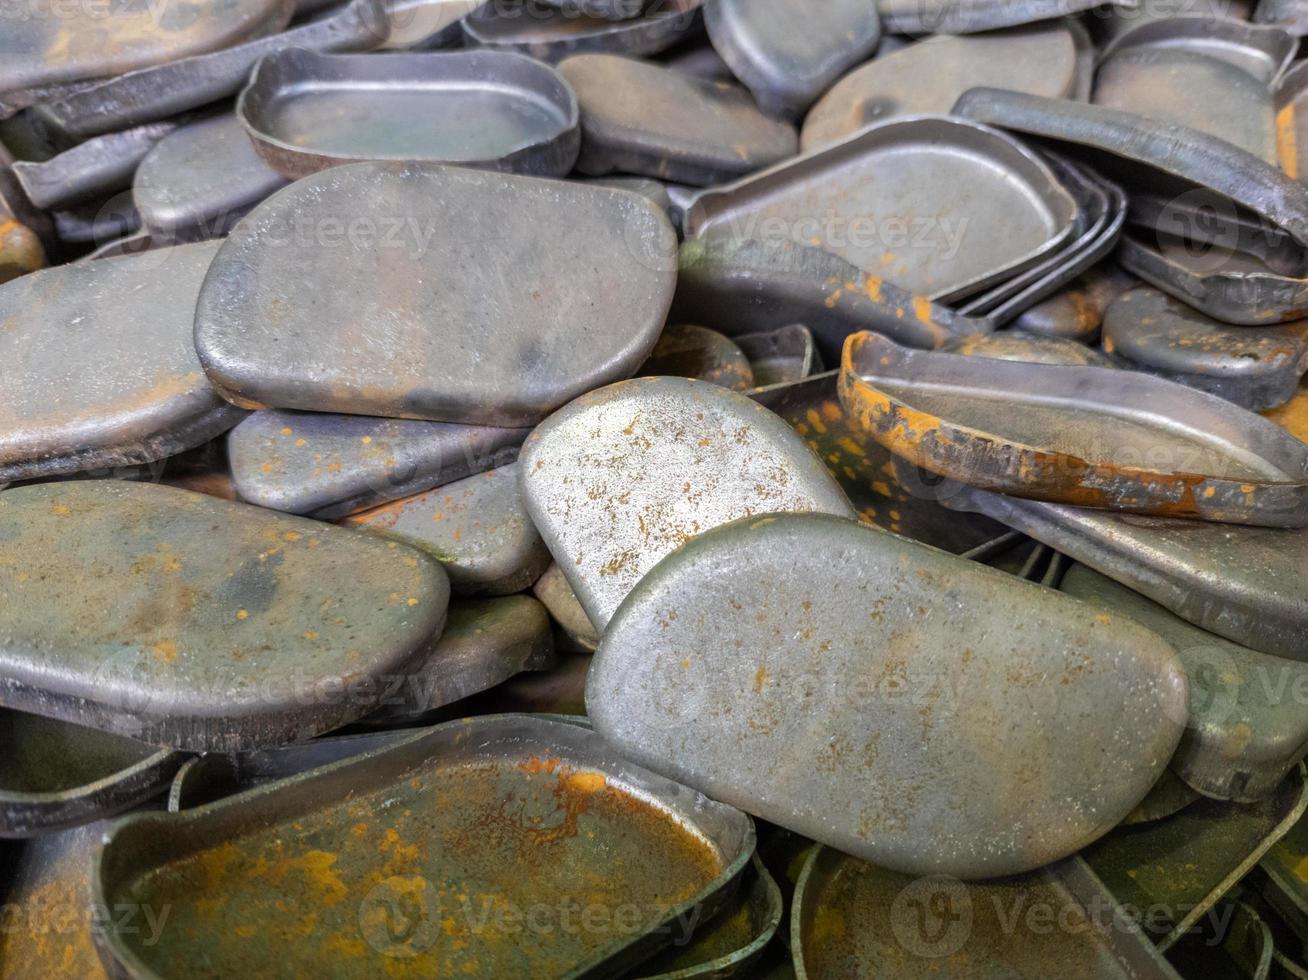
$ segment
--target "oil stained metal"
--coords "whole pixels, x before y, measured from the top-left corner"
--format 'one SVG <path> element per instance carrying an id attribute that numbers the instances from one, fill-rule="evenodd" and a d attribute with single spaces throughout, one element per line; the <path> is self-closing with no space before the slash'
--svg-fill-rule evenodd
<path id="1" fill-rule="evenodd" d="M 49 833 L 92 822 L 119 813 L 162 791 L 186 757 L 181 753 L 27 712 L 0 709 L 0 810 L 0 837 L 26 837 Z"/>
<path id="2" fill-rule="evenodd" d="M 844 75 L 814 104 L 805 117 L 801 133 L 801 148 L 806 152 L 845 138 L 864 127 L 896 116 L 948 113 L 961 94 L 983 84 L 1055 98 L 1070 97 L 1076 78 L 1076 47 L 1073 33 L 1065 23 L 1050 23 L 972 36 L 937 36 L 915 43 L 869 61 Z"/>
<path id="3" fill-rule="evenodd" d="M 196 356 L 191 332 L 195 301 L 218 246 L 203 244 L 179 247 L 158 255 L 166 264 L 131 257 L 67 265 L 25 275 L 0 287 L 0 365 L 4 364 L 6 391 L 0 402 L 0 482 L 59 475 L 91 469 L 134 465 L 158 460 L 206 442 L 235 425 L 246 414 L 223 400 L 210 384 Z"/>
<path id="4" fill-rule="evenodd" d="M 552 67 L 511 52 L 475 51 L 373 55 L 336 55 L 289 48 L 261 59 L 237 102 L 236 113 L 260 157 L 282 175 L 292 180 L 343 163 L 378 160 L 444 163 L 547 177 L 562 177 L 572 169 L 580 146 L 579 109 L 570 87 Z"/>
<path id="5" fill-rule="evenodd" d="M 867 274 L 941 301 L 959 298 L 1015 275 L 1063 245 L 1072 234 L 1078 205 L 1042 160 L 1013 139 L 990 128 L 942 116 L 915 116 L 889 120 L 841 141 L 698 196 L 684 226 L 687 239 L 726 237 L 733 240 L 775 238 L 780 227 L 782 241 L 801 240 L 848 262 Z"/>
<path id="6" fill-rule="evenodd" d="M 967 884 L 948 878 L 917 878 L 880 868 L 824 846 L 809 853 L 798 881 L 791 919 L 791 944 L 797 980 L 835 980 L 852 977 L 932 978 L 937 977 L 1041 977 L 1064 976 L 1102 980 L 1181 980 L 1178 975 L 1081 860 L 1075 857 L 1029 874 Z M 1038 909 L 1040 918 L 1030 917 L 1029 910 Z"/>
<path id="7" fill-rule="evenodd" d="M 387 537 L 427 552 L 445 566 L 454 595 L 507 595 L 530 587 L 550 563 L 550 555 L 528 515 L 521 494 L 516 462 L 352 516 L 345 525 Z"/>
<path id="8" fill-rule="evenodd" d="M 254 413 L 228 434 L 228 452 L 232 477 L 241 499 L 271 509 L 331 520 L 438 487 L 511 463 L 530 429 L 474 426 L 357 416 L 267 410 Z"/>
<path id="9" fill-rule="evenodd" d="M 574 90 L 581 108 L 582 146 L 576 169 L 585 174 L 633 173 L 699 186 L 722 182 L 781 161 L 797 152 L 799 138 L 791 125 L 762 115 L 748 91 L 731 83 L 704 80 L 662 66 L 627 58 L 596 54 L 574 56 L 560 63 L 559 69 Z"/>
<path id="10" fill-rule="evenodd" d="M 275 407 L 498 426 L 529 426 L 583 392 L 630 375 L 649 354 L 664 323 L 674 290 L 676 237 L 665 214 L 642 196 L 608 188 L 434 165 L 363 163 L 329 169 L 296 182 L 256 208 L 222 245 L 196 304 L 195 343 L 206 372 L 227 397 L 249 407 Z M 380 216 L 362 228 L 359 214 Z"/>
<path id="11" fill-rule="evenodd" d="M 692 324 L 673 324 L 664 329 L 650 357 L 640 369 L 639 374 L 643 376 L 672 376 L 698 379 L 738 391 L 747 391 L 755 386 L 753 370 L 745 352 L 731 339 L 716 331 Z"/>
<path id="12" fill-rule="evenodd" d="M 555 62 L 574 54 L 599 53 L 637 57 L 660 52 L 693 33 L 700 25 L 700 10 L 703 0 L 655 0 L 639 17 L 617 20 L 571 15 L 534 0 L 503 0 L 498 3 L 484 4 L 461 21 L 465 41 L 469 46 L 516 51 L 547 62 Z"/>
<path id="13" fill-rule="evenodd" d="M 803 113 L 814 100 L 849 69 L 869 56 L 880 41 L 880 22 L 874 0 L 715 0 L 705 6 L 704 16 L 710 42 L 735 75 L 750 89 L 761 109 L 771 115 L 793 118 Z"/>
<path id="14" fill-rule="evenodd" d="M 780 511 L 820 511 L 851 518 L 854 512 L 840 487 L 798 435 L 782 419 L 745 397 L 709 383 L 663 377 L 624 382 L 584 395 L 540 425 L 523 446 L 520 470 L 528 512 L 591 620 L 601 632 L 626 595 L 660 559 L 698 534 L 738 518 Z"/>
<path id="15" fill-rule="evenodd" d="M 1156 290 L 1141 287 L 1119 297 L 1106 311 L 1103 334 L 1104 349 L 1151 373 L 1213 394 L 1250 410 L 1261 411 L 1282 405 L 1294 395 L 1308 366 L 1308 322 L 1269 327 L 1237 327 L 1218 322 Z"/>
<path id="16" fill-rule="evenodd" d="M 987 567 L 848 520 L 821 514 L 777 514 L 747 519 L 702 534 L 655 566 L 630 594 L 602 634 L 587 683 L 586 706 L 597 731 L 627 756 L 772 822 L 901 873 L 979 878 L 1024 872 L 1069 855 L 1114 827 L 1146 794 L 1170 759 L 1184 727 L 1187 681 L 1171 646 L 1130 620 L 1103 616 L 1085 604 Z"/>
<path id="17" fill-rule="evenodd" d="M 166 240 L 196 241 L 224 237 L 250 209 L 285 185 L 288 181 L 265 164 L 258 156 L 234 114 L 226 113 L 190 123 L 164 137 L 143 159 L 133 178 L 132 197 L 146 230 Z"/>
<path id="18" fill-rule="evenodd" d="M 401 673 L 444 622 L 449 583 L 439 565 L 412 549 L 323 524 L 167 487 L 124 481 L 70 481 L 13 488 L 0 494 L 0 699 L 4 705 L 180 749 L 224 751 L 309 737 L 353 721 L 367 706 L 355 703 L 357 682 Z M 76 593 L 63 592 L 50 583 L 80 582 Z"/>
<path id="19" fill-rule="evenodd" d="M 1190 709 L 1187 728 L 1170 766 L 1185 782 L 1208 797 L 1249 803 L 1271 795 L 1308 750 L 1308 720 L 1298 699 L 1308 687 L 1308 668 L 1302 663 L 1262 654 L 1201 630 L 1137 593 L 1077 563 L 1067 571 L 1060 586 L 1061 590 L 1109 612 L 1133 619 L 1156 633 L 1176 648 L 1190 683 Z"/>
<path id="20" fill-rule="evenodd" d="M 350 976 L 605 977 L 619 975 L 667 944 L 688 915 L 715 913 L 750 858 L 756 837 L 749 816 L 618 758 L 597 734 L 575 724 L 527 716 L 499 716 L 444 724 L 393 745 L 211 805 L 177 814 L 137 816 L 116 825 L 95 865 L 92 890 L 98 901 L 167 904 L 174 910 L 160 942 L 147 947 L 139 936 L 109 925 L 97 937 L 102 952 L 125 975 L 138 977 L 176 970 L 278 976 L 327 973 Z M 572 910 L 595 906 L 639 910 L 588 928 L 552 928 L 523 943 L 523 920 L 496 915 L 498 908 Z M 397 908 L 411 912 L 414 931 L 395 930 Z M 318 913 L 305 921 L 306 902 Z M 281 941 L 293 929 L 297 942 Z"/>
<path id="21" fill-rule="evenodd" d="M 842 404 L 856 423 L 897 456 L 939 475 L 974 486 L 1037 499 L 1150 514 L 1275 527 L 1308 525 L 1308 448 L 1276 425 L 1216 397 L 1160 378 L 1096 367 L 1027 364 L 902 348 L 875 334 L 860 333 L 847 341 L 840 379 Z"/>

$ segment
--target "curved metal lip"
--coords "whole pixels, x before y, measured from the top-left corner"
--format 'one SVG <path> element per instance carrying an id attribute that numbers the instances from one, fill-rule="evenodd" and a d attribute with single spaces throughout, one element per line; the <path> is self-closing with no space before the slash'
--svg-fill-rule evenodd
<path id="1" fill-rule="evenodd" d="M 791 177 L 802 179 L 804 169 L 821 165 L 828 160 L 858 155 L 926 134 L 934 144 L 970 142 L 972 151 L 987 152 L 997 166 L 1012 173 L 1019 168 L 1024 171 L 1020 176 L 1041 195 L 1057 229 L 1044 243 L 1008 263 L 928 296 L 935 302 L 950 302 L 1020 274 L 1064 245 L 1074 232 L 1079 205 L 1041 156 L 999 129 L 983 123 L 945 115 L 923 114 L 895 117 L 860 130 L 843 139 L 788 159 L 735 181 L 699 192 L 686 210 L 683 227 L 686 240 L 708 238 L 717 220 L 729 214 L 732 204 L 756 191 L 764 195 L 786 184 Z"/>
<path id="2" fill-rule="evenodd" d="M 1308 526 L 1308 447 L 1276 424 L 1253 413 L 1243 412 L 1222 398 L 1148 374 L 1132 372 L 1126 385 L 1123 373 L 1113 368 L 1030 364 L 987 360 L 984 365 L 966 356 L 906 349 L 871 332 L 850 335 L 843 350 L 839 387 L 840 399 L 849 417 L 888 450 L 918 466 L 981 489 L 1040 500 L 1137 513 L 1274 527 Z M 1072 399 L 1145 416 L 1159 416 L 1193 430 L 1217 428 L 1225 442 L 1235 441 L 1286 476 L 1281 481 L 1246 475 L 1225 476 L 1118 463 L 1108 458 L 1088 458 L 1071 451 L 1032 445 L 1005 433 L 983 431 L 915 407 L 908 399 L 877 387 L 879 378 L 924 386 L 975 386 L 978 390 L 1022 392 L 1046 403 Z"/>
<path id="3" fill-rule="evenodd" d="M 414 733 L 382 748 L 366 752 L 196 808 L 175 813 L 138 813 L 120 819 L 106 834 L 104 844 L 94 855 L 90 875 L 91 900 L 102 908 L 110 891 L 110 877 L 122 869 L 113 868 L 113 841 L 131 827 L 152 822 L 203 829 L 207 819 L 221 819 L 225 810 L 257 808 L 261 804 L 277 806 L 279 794 L 298 788 L 311 795 L 321 782 L 333 789 L 348 776 L 355 776 L 352 787 L 364 786 L 376 760 L 391 755 L 417 754 L 419 763 L 438 767 L 437 753 L 451 744 L 471 742 L 481 745 L 491 744 L 497 726 L 508 730 L 499 738 L 529 744 L 533 736 L 529 729 L 540 727 L 547 736 L 549 728 L 582 730 L 586 737 L 561 748 L 556 734 L 551 750 L 562 758 L 565 750 L 578 756 L 597 747 L 607 748 L 586 720 L 570 716 L 505 714 L 481 716 L 443 723 Z M 740 824 L 734 853 L 722 850 L 723 868 L 717 877 L 694 895 L 666 911 L 662 918 L 643 933 L 628 935 L 626 945 L 606 950 L 568 974 L 578 978 L 620 960 L 624 953 L 658 933 L 663 927 L 699 906 L 719 901 L 755 855 L 757 834 L 752 816 L 616 756 L 603 767 L 609 772 L 621 764 L 639 785 L 625 790 L 652 800 L 672 818 L 682 819 L 715 848 L 723 848 L 727 842 L 717 839 L 701 823 L 693 822 L 684 800 L 675 804 L 660 796 L 650 784 L 670 789 L 695 801 L 694 816 L 716 810 L 722 820 Z M 91 929 L 98 952 L 124 975 L 140 980 L 166 980 L 127 946 L 111 921 L 96 917 Z"/>
<path id="4" fill-rule="evenodd" d="M 927 0 L 902 0 L 900 5 L 905 9 L 895 10 L 895 0 L 879 0 L 878 5 L 884 34 L 964 34 L 977 33 L 1075 14 L 1100 5 L 1105 0 L 970 0 L 937 0 L 938 14 L 928 10 L 933 5 Z M 1134 8 L 1137 0 L 1106 0 L 1111 4 Z"/>
<path id="5" fill-rule="evenodd" d="M 512 31 L 513 22 L 524 16 L 522 7 L 514 8 L 505 0 L 480 7 L 460 20 L 460 28 L 467 44 L 489 50 L 511 50 L 529 53 L 537 59 L 554 62 L 574 54 L 591 53 L 623 54 L 632 57 L 654 54 L 670 46 L 693 29 L 701 20 L 700 9 L 705 0 L 671 0 L 653 4 L 637 17 L 619 20 L 584 17 L 570 19 L 571 23 L 581 25 L 581 30 L 570 29 L 568 16 L 563 10 L 555 10 L 552 17 L 526 16 L 536 31 Z"/>
<path id="6" fill-rule="evenodd" d="M 580 109 L 571 85 L 550 65 L 510 51 L 407 52 L 382 54 L 328 54 L 304 48 L 287 48 L 260 59 L 236 101 L 236 116 L 261 157 L 272 169 L 293 180 L 335 165 L 369 161 L 438 163 L 560 178 L 570 171 L 580 146 Z M 320 151 L 279 138 L 266 112 L 284 92 L 325 81 L 342 88 L 355 81 L 361 88 L 398 87 L 420 79 L 424 82 L 450 81 L 465 89 L 478 86 L 487 91 L 515 94 L 530 87 L 534 95 L 545 98 L 561 120 L 559 131 L 546 138 L 537 138 L 494 157 L 475 160 L 448 160 L 436 153 L 420 157 L 358 151 L 349 153 Z M 417 69 L 408 80 L 397 79 L 396 73 L 408 69 Z"/>
<path id="7" fill-rule="evenodd" d="M 1293 61 L 1298 45 L 1292 37 L 1280 27 L 1250 23 L 1231 18 L 1181 15 L 1146 22 L 1112 38 L 1099 54 L 1096 65 L 1101 65 L 1117 53 L 1128 49 L 1148 47 L 1180 49 L 1209 57 L 1216 57 L 1203 49 L 1210 46 L 1195 43 L 1212 40 L 1230 48 L 1243 48 L 1267 61 L 1269 70 L 1253 77 L 1265 85 L 1272 86 Z M 1242 62 L 1229 61 L 1248 71 L 1247 65 Z"/>

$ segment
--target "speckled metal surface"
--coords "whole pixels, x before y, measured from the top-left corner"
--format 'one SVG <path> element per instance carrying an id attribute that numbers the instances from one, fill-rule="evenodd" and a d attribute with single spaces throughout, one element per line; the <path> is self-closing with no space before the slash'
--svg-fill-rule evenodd
<path id="1" fill-rule="evenodd" d="M 419 649 L 444 625 L 449 583 L 439 565 L 413 549 L 335 527 L 168 487 L 122 481 L 74 481 L 13 488 L 0 495 L 0 703 L 174 748 L 223 751 L 306 738 L 349 722 L 367 709 L 363 694 L 389 675 L 406 673 Z M 56 583 L 78 582 L 72 593 Z"/>
<path id="2" fill-rule="evenodd" d="M 455 595 L 507 595 L 529 588 L 550 564 L 550 554 L 527 513 L 519 483 L 518 466 L 514 463 L 352 516 L 344 525 L 400 541 L 424 551 L 443 563 Z"/>
<path id="3" fill-rule="evenodd" d="M 0 287 L 0 364 L 4 364 L 6 396 L 0 400 L 0 482 L 155 461 L 206 442 L 236 424 L 246 414 L 220 398 L 202 371 L 191 339 L 194 304 L 217 245 L 190 245 L 140 258 L 129 257 L 62 266 L 21 277 Z"/>
<path id="4" fill-rule="evenodd" d="M 434 165 L 361 163 L 336 167 L 297 181 L 257 207 L 222 245 L 196 303 L 195 342 L 202 364 L 225 396 L 242 404 L 497 426 L 531 425 L 582 392 L 632 374 L 654 346 L 673 296 L 676 237 L 664 213 L 639 195 L 600 187 Z M 472 229 L 495 229 L 493 234 L 471 238 Z"/>
<path id="5" fill-rule="evenodd" d="M 597 731 L 632 759 L 783 826 L 895 871 L 973 878 L 1023 872 L 1068 855 L 1111 829 L 1144 797 L 1170 759 L 1184 727 L 1187 686 L 1181 666 L 1169 644 L 1129 620 L 1107 616 L 1067 596 L 855 522 L 820 514 L 779 514 L 735 522 L 699 536 L 661 562 L 641 580 L 605 630 L 587 681 L 586 706 Z"/>
<path id="6" fill-rule="evenodd" d="M 815 510 L 853 517 L 853 510 L 839 486 L 799 436 L 777 416 L 743 396 L 709 383 L 673 378 L 651 378 L 619 383 L 585 395 L 541 424 L 524 445 L 519 465 L 528 512 L 593 623 L 602 630 L 627 593 L 661 558 L 696 535 L 736 518 L 780 511 Z"/>

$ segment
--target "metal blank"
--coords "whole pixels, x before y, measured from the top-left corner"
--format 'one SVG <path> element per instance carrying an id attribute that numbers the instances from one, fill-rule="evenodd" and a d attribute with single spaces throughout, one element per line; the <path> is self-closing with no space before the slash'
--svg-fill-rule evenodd
<path id="1" fill-rule="evenodd" d="M 642 376 L 668 375 L 703 380 L 737 391 L 747 391 L 755 385 L 751 364 L 744 352 L 733 340 L 718 332 L 692 324 L 670 324 L 662 333 L 650 357 L 637 373 Z"/>
<path id="2" fill-rule="evenodd" d="M 193 307 L 217 246 L 204 244 L 180 247 L 145 258 L 119 258 L 62 266 L 25 275 L 0 287 L 0 350 L 6 394 L 0 401 L 0 482 L 151 462 L 207 442 L 236 424 L 246 414 L 224 401 L 209 383 L 196 357 L 192 336 Z"/>
<path id="3" fill-rule="evenodd" d="M 1103 263 L 1079 277 L 1072 285 L 1020 314 L 1012 323 L 1014 328 L 1028 333 L 1052 337 L 1059 337 L 1088 343 L 1096 339 L 1100 332 L 1104 310 L 1119 295 L 1136 284 L 1136 280 L 1111 263 Z"/>
<path id="4" fill-rule="evenodd" d="M 448 580 L 439 565 L 410 548 L 314 522 L 176 489 L 126 481 L 74 481 L 17 487 L 0 493 L 0 704 L 178 749 L 223 751 L 308 738 L 360 716 L 359 679 L 405 672 L 414 653 L 442 627 L 448 598 Z M 54 584 L 79 582 L 76 592 Z"/>
<path id="5" fill-rule="evenodd" d="M 742 395 L 708 383 L 668 377 L 624 381 L 580 397 L 541 424 L 523 446 L 519 466 L 528 512 L 591 620 L 601 631 L 627 594 L 660 559 L 696 535 L 734 519 L 778 511 L 821 511 L 850 517 L 854 514 L 841 488 L 795 432 L 778 417 Z"/>
<path id="6" fill-rule="evenodd" d="M 762 115 L 747 90 L 733 84 L 703 80 L 659 65 L 613 55 L 576 55 L 561 62 L 558 68 L 574 90 L 581 108 L 582 143 L 576 169 L 592 176 L 624 171 L 698 186 L 718 183 L 771 165 L 796 153 L 799 138 L 791 125 Z"/>
<path id="7" fill-rule="evenodd" d="M 1078 13 L 1101 5 L 1101 0 L 877 0 L 883 28 L 889 34 L 923 35 L 928 34 L 969 34 L 1052 19 Z M 1133 7 L 1131 0 L 1110 0 L 1110 3 Z"/>
<path id="8" fill-rule="evenodd" d="M 328 167 L 369 160 L 445 163 L 548 177 L 563 177 L 573 168 L 581 141 L 578 102 L 564 79 L 550 66 L 511 52 L 481 51 L 371 55 L 337 55 L 292 48 L 261 58 L 237 102 L 236 114 L 262 160 L 287 178 L 297 179 Z"/>
<path id="9" fill-rule="evenodd" d="M 195 347 L 210 378 L 226 397 L 248 407 L 274 407 L 497 426 L 529 426 L 584 391 L 630 375 L 648 355 L 662 329 L 675 284 L 675 235 L 664 212 L 636 193 L 455 167 L 400 163 L 362 163 L 330 169 L 295 182 L 256 208 L 223 243 L 196 304 Z"/>
<path id="10" fill-rule="evenodd" d="M 704 8 L 705 24 L 711 43 L 735 76 L 751 90 L 761 110 L 772 115 L 791 118 L 799 115 L 844 72 L 870 55 L 880 41 L 880 24 L 875 0 L 712 0 Z"/>
<path id="11" fill-rule="evenodd" d="M 1026 871 L 1066 856 L 1110 829 L 1144 797 L 1171 756 L 1184 726 L 1186 685 L 1180 663 L 1167 643 L 1127 619 L 1108 619 L 1081 603 L 1009 575 L 853 521 L 824 514 L 775 514 L 745 519 L 702 533 L 647 572 L 606 626 L 587 681 L 586 706 L 597 731 L 626 755 L 765 819 L 887 868 L 907 873 L 979 878 Z"/>
<path id="12" fill-rule="evenodd" d="M 656 54 L 694 32 L 700 25 L 700 10 L 703 0 L 672 0 L 652 4 L 641 16 L 623 20 L 610 20 L 570 15 L 531 0 L 503 0 L 485 4 L 460 21 L 465 40 L 470 46 L 517 51 L 548 62 L 556 62 L 573 54 L 602 53 L 635 57 Z"/>

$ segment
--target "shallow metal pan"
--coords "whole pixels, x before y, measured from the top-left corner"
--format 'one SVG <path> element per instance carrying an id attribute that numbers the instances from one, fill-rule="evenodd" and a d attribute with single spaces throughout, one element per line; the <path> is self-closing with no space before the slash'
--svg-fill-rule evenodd
<path id="1" fill-rule="evenodd" d="M 168 926 L 154 947 L 110 923 L 99 926 L 95 941 L 120 975 L 143 978 L 189 969 L 302 972 L 371 977 L 397 958 L 424 975 L 454 975 L 465 969 L 487 976 L 611 977 L 631 968 L 671 941 L 690 916 L 713 914 L 726 900 L 754 850 L 755 834 L 750 817 L 621 759 L 593 732 L 573 724 L 530 716 L 495 716 L 445 724 L 383 748 L 181 814 L 135 816 L 116 824 L 93 868 L 92 893 L 96 902 L 168 902 L 174 909 Z M 544 907 L 557 927 L 526 942 L 504 925 L 478 926 L 504 902 L 518 910 Z M 563 929 L 559 917 L 568 897 L 585 906 L 636 908 L 588 929 Z M 300 942 L 284 944 L 267 938 L 304 925 L 301 901 L 317 895 L 317 914 Z M 416 916 L 413 930 L 397 932 L 392 915 L 401 908 Z M 583 896 L 575 892 L 581 868 L 590 872 Z"/>
<path id="2" fill-rule="evenodd" d="M 149 124 L 124 131 L 96 137 L 41 162 L 18 161 L 13 164 L 13 172 L 33 204 L 40 208 L 51 210 L 69 207 L 105 197 L 131 186 L 133 175 L 140 164 L 160 140 L 178 127 L 176 121 Z"/>
<path id="3" fill-rule="evenodd" d="M 976 487 L 1044 500 L 1142 513 L 1275 527 L 1308 525 L 1308 447 L 1271 422 L 1211 395 L 1153 376 L 1095 367 L 1027 364 L 905 349 L 875 334 L 863 333 L 848 339 L 841 370 L 841 398 L 847 412 L 877 440 L 910 463 Z"/>
<path id="4" fill-rule="evenodd" d="M 580 120 L 576 97 L 561 76 L 549 66 L 515 53 L 487 51 L 339 56 L 290 47 L 260 60 L 237 101 L 236 114 L 262 160 L 285 177 L 293 180 L 332 166 L 368 160 L 424 161 L 559 178 L 572 170 L 580 145 Z"/>
<path id="5" fill-rule="evenodd" d="M 686 239 L 764 240 L 817 246 L 862 270 L 905 289 L 946 303 L 1020 273 L 1062 246 L 1073 233 L 1077 204 L 1042 161 L 1019 143 L 990 128 L 947 117 L 923 116 L 893 119 L 841 141 L 698 196 L 686 217 Z"/>
<path id="6" fill-rule="evenodd" d="M 634 57 L 652 55 L 667 48 L 696 30 L 701 24 L 700 9 L 704 0 L 653 0 L 639 17 L 616 21 L 568 15 L 535 0 L 501 0 L 497 3 L 488 3 L 464 18 L 461 25 L 468 46 L 517 51 L 551 63 L 575 54 L 602 53 Z"/>
<path id="7" fill-rule="evenodd" d="M 1102 0 L 877 0 L 884 31 L 889 34 L 969 34 L 1047 20 L 1081 12 L 1101 5 Z M 1115 4 L 1130 7 L 1135 6 L 1130 0 L 1109 0 Z"/>
<path id="8" fill-rule="evenodd" d="M 1179 16 L 1165 16 L 1145 22 L 1110 40 L 1100 52 L 1101 65 L 1121 51 L 1144 48 L 1179 51 L 1225 62 L 1246 72 L 1265 87 L 1270 87 L 1289 66 L 1297 47 L 1293 39 L 1281 30 L 1246 21 L 1234 16 L 1214 17 L 1183 14 Z"/>
<path id="9" fill-rule="evenodd" d="M 1100 165 L 1115 159 L 1136 165 L 1137 181 L 1141 166 L 1155 178 L 1182 182 L 1189 190 L 1197 186 L 1243 206 L 1289 234 L 1301 244 L 1308 244 L 1308 188 L 1264 161 L 1224 141 L 1186 127 L 1147 121 L 1140 115 L 1109 108 L 992 89 L 973 89 L 959 98 L 953 113 L 987 124 L 1097 151 Z"/>
<path id="10" fill-rule="evenodd" d="M 0 709 L 0 742 L 5 746 L 0 758 L 0 838 L 36 836 L 88 823 L 122 812 L 159 793 L 186 759 L 185 754 L 77 725 L 11 709 Z"/>
<path id="11" fill-rule="evenodd" d="M 1298 0 L 1260 0 L 1253 13 L 1253 20 L 1258 23 L 1271 24 L 1282 28 L 1292 34 L 1300 37 L 1308 35 L 1308 12 Z"/>
<path id="12" fill-rule="evenodd" d="M 1059 975 L 1100 980 L 1180 980 L 1178 975 L 1083 861 L 1077 856 L 1027 875 L 967 884 L 946 878 L 916 878 L 883 869 L 821 846 L 808 855 L 797 884 L 791 919 L 791 944 L 797 980 L 831 980 L 848 977 L 1050 977 Z M 1021 917 L 1021 910 L 1040 908 L 1042 920 Z"/>
<path id="13" fill-rule="evenodd" d="M 748 358 L 756 387 L 796 382 L 823 370 L 821 359 L 810 330 L 802 324 L 794 323 L 770 331 L 735 335 L 733 339 Z"/>

